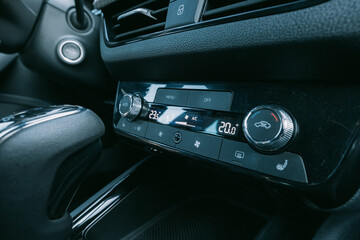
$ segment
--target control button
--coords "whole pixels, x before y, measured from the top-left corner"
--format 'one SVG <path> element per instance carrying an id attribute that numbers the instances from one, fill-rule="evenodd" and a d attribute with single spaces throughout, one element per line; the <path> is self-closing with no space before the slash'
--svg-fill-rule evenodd
<path id="1" fill-rule="evenodd" d="M 131 128 L 131 124 L 133 124 L 129 122 L 126 118 L 122 117 L 122 119 L 121 117 L 117 125 L 117 129 L 121 130 L 125 132 L 130 132 Z"/>
<path id="2" fill-rule="evenodd" d="M 260 154 L 255 151 L 248 146 L 248 144 L 230 140 L 224 139 L 223 142 L 220 153 L 219 160 L 232 164 L 236 165 L 253 170 L 256 170 L 257 166 L 260 156 Z"/>
<path id="3" fill-rule="evenodd" d="M 259 106 L 250 111 L 245 118 L 243 122 L 243 128 L 244 134 L 249 143 L 250 144 L 257 149 L 270 152 L 279 150 L 283 147 L 288 143 L 289 143 L 295 132 L 295 126 L 294 122 L 289 114 L 283 109 L 279 107 L 275 106 Z"/>
<path id="4" fill-rule="evenodd" d="M 168 105 L 185 106 L 188 96 L 188 90 L 184 90 L 166 89 L 158 89 L 157 92 L 154 102 L 157 103 L 167 104 Z"/>
<path id="5" fill-rule="evenodd" d="M 63 55 L 67 58 L 74 60 L 78 59 L 81 55 L 81 50 L 78 45 L 77 45 L 73 43 L 66 43 L 61 50 L 62 50 Z"/>
<path id="6" fill-rule="evenodd" d="M 176 132 L 173 137 L 173 141 L 175 144 L 179 144 L 182 140 L 182 134 L 180 132 Z"/>
<path id="7" fill-rule="evenodd" d="M 305 167 L 302 158 L 298 155 L 291 153 L 286 152 L 279 155 L 261 155 L 258 166 L 257 171 L 278 177 L 298 182 L 306 183 L 308 182 Z"/>
<path id="8" fill-rule="evenodd" d="M 247 129 L 249 134 L 254 140 L 261 141 L 266 141 L 274 139 L 279 133 L 281 128 L 281 124 L 279 115 L 273 111 L 266 109 L 261 109 L 259 110 L 254 112 L 248 120 L 247 122 L 248 124 L 248 128 Z"/>
<path id="9" fill-rule="evenodd" d="M 165 144 L 172 146 L 175 146 L 175 143 L 173 141 L 173 137 L 175 133 L 177 130 L 174 128 L 167 126 L 152 123 L 148 123 L 148 127 L 146 132 L 145 137 L 152 140 Z"/>
<path id="10" fill-rule="evenodd" d="M 75 65 L 81 63 L 83 60 L 85 56 L 85 51 L 83 46 L 79 41 L 75 40 L 63 40 L 58 44 L 57 49 L 58 57 L 64 62 L 71 65 Z"/>
<path id="11" fill-rule="evenodd" d="M 120 114 L 124 114 L 130 111 L 131 109 L 132 102 L 132 98 L 131 95 L 125 95 L 120 101 L 119 106 L 119 110 Z"/>
<path id="12" fill-rule="evenodd" d="M 200 21 L 203 11 L 205 3 L 205 0 L 177 0 L 173 1 L 170 1 L 170 4 L 169 4 L 165 27 L 166 29 L 184 25 L 195 23 Z"/>
<path id="13" fill-rule="evenodd" d="M 130 128 L 130 132 L 136 135 L 141 137 L 145 137 L 146 130 L 148 125 L 148 122 L 137 120 L 139 121 L 132 122 L 130 126 L 131 126 Z"/>
<path id="14" fill-rule="evenodd" d="M 233 95 L 231 92 L 227 92 L 207 91 L 202 91 L 190 90 L 188 100 L 186 106 L 190 107 L 208 109 L 215 110 L 230 111 Z"/>
<path id="15" fill-rule="evenodd" d="M 218 157 L 220 150 L 222 139 L 218 137 L 203 134 L 192 132 L 181 130 L 179 130 L 182 136 L 182 141 L 178 144 L 176 144 L 176 147 L 180 149 L 194 153 L 200 155 L 215 159 L 218 159 Z"/>
<path id="16" fill-rule="evenodd" d="M 143 108 L 143 101 L 141 96 L 137 94 L 127 94 L 122 97 L 122 98 L 119 103 L 119 113 L 120 113 L 122 117 L 124 117 L 130 121 L 132 121 L 136 119 L 140 114 Z"/>

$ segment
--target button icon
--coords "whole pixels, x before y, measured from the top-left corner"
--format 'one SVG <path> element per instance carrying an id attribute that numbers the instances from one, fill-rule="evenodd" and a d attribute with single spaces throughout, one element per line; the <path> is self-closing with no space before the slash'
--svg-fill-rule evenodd
<path id="1" fill-rule="evenodd" d="M 201 141 L 200 143 L 197 139 L 194 144 L 195 147 L 198 148 L 200 147 Z"/>
<path id="2" fill-rule="evenodd" d="M 280 163 L 276 165 L 276 169 L 279 171 L 284 171 L 288 164 L 288 161 L 287 158 L 283 164 L 280 164 Z"/>
<path id="3" fill-rule="evenodd" d="M 185 8 L 184 4 L 182 4 L 178 7 L 177 14 L 178 16 L 182 15 L 184 12 L 184 6 Z"/>
<path id="4" fill-rule="evenodd" d="M 175 100 L 176 98 L 176 96 L 172 95 L 166 95 L 165 98 L 169 100 Z"/>
<path id="5" fill-rule="evenodd" d="M 257 122 L 253 125 L 257 128 L 262 128 L 269 129 L 271 128 L 271 124 L 269 122 L 265 121 L 259 121 L 261 122 Z"/>
<path id="6" fill-rule="evenodd" d="M 245 155 L 245 152 L 241 151 L 236 150 L 238 151 L 235 152 L 235 158 L 240 159 L 244 159 Z"/>
<path id="7" fill-rule="evenodd" d="M 204 100 L 204 103 L 210 103 L 212 100 L 212 98 L 204 98 L 203 102 Z"/>
<path id="8" fill-rule="evenodd" d="M 174 136 L 173 140 L 175 144 L 179 144 L 181 142 L 182 138 L 182 134 L 180 132 L 176 132 L 174 135 Z"/>

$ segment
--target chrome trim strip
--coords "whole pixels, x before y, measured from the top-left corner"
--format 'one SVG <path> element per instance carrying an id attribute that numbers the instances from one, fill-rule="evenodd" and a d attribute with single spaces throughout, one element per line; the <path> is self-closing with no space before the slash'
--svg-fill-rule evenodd
<path id="1" fill-rule="evenodd" d="M 153 10 L 152 10 L 145 8 L 139 8 L 135 9 L 120 15 L 117 17 L 117 21 L 118 21 L 125 18 L 138 14 L 141 14 L 151 18 L 155 20 L 157 20 L 157 18 L 153 16 L 152 15 Z"/>

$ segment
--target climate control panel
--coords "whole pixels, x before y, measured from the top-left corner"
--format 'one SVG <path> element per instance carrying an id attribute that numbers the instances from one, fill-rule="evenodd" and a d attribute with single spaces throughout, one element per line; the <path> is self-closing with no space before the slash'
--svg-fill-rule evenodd
<path id="1" fill-rule="evenodd" d="M 137 93 L 127 93 L 119 100 L 118 111 L 121 116 L 116 126 L 117 129 L 125 133 L 131 134 L 159 144 L 165 147 L 174 148 L 182 152 L 200 156 L 224 163 L 296 182 L 307 183 L 307 176 L 303 160 L 300 155 L 285 151 L 286 147 L 296 136 L 296 122 L 287 110 L 277 105 L 264 105 L 256 107 L 247 113 L 235 113 L 230 111 L 234 92 L 228 91 L 219 91 L 158 88 L 153 102 L 148 102 Z"/>
<path id="2" fill-rule="evenodd" d="M 289 187 L 319 205 L 329 208 L 329 201 L 335 206 L 351 197 L 358 188 L 350 189 L 348 183 L 360 182 L 358 173 L 360 169 L 360 123 L 359 119 L 360 99 L 354 98 L 360 90 L 357 86 L 346 87 L 330 83 L 316 86 L 312 83 L 299 83 L 285 84 L 281 82 L 237 82 L 197 83 L 159 82 L 123 81 L 118 84 L 117 96 L 114 107 L 113 124 L 116 133 L 134 141 L 125 141 L 171 158 L 175 154 L 179 154 L 179 160 L 191 158 L 201 164 L 209 165 L 250 180 L 263 180 Z"/>

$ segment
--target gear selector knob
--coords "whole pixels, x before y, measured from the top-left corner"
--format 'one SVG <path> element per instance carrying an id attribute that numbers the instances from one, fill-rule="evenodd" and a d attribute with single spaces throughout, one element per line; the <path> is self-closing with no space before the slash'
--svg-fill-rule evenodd
<path id="1" fill-rule="evenodd" d="M 2 239 L 67 239 L 71 232 L 72 221 L 67 209 L 74 194 L 90 168 L 95 162 L 101 150 L 101 143 L 100 138 L 104 133 L 104 126 L 100 118 L 90 110 L 79 106 L 64 105 L 32 109 L 0 119 L 0 226 Z"/>

